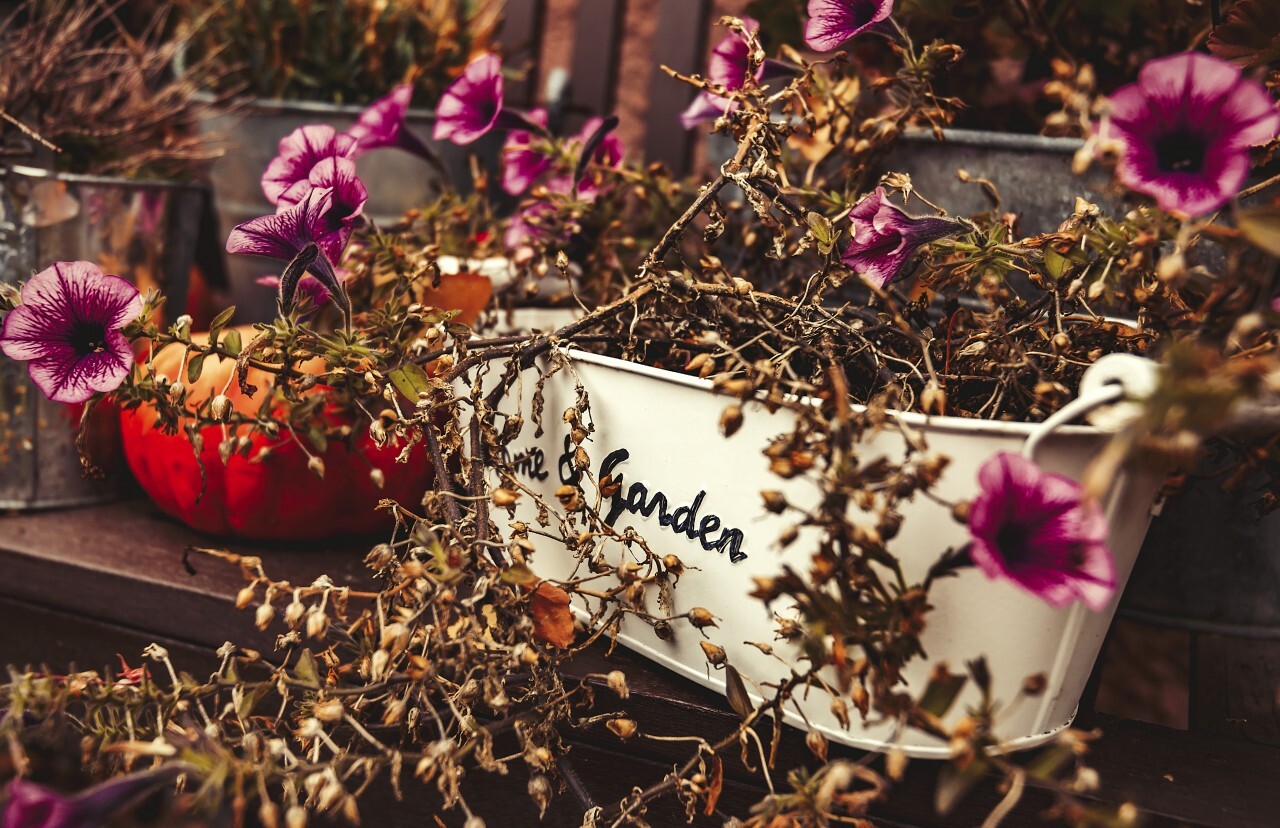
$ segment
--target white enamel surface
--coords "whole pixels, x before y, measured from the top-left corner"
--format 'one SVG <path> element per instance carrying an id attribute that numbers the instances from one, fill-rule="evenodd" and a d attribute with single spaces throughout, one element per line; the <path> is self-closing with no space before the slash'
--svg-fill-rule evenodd
<path id="1" fill-rule="evenodd" d="M 741 529 L 746 558 L 739 562 L 659 523 L 657 512 L 648 518 L 623 511 L 614 526 L 620 530 L 633 525 L 658 555 L 677 554 L 688 569 L 675 588 L 673 616 L 704 606 L 720 620 L 706 631 L 744 676 L 759 682 L 781 679 L 787 669 L 744 641 L 770 642 L 783 657 L 796 657 L 796 648 L 775 639 L 773 619 L 760 602 L 748 597 L 754 576 L 778 575 L 785 563 L 804 573 L 818 536 L 815 529 L 800 529 L 799 539 L 782 551 L 774 541 L 792 520 L 768 514 L 761 506 L 760 490 L 780 489 L 793 504 L 815 504 L 817 487 L 802 480 L 785 481 L 769 473 L 762 452 L 773 436 L 789 430 L 794 417 L 786 410 L 771 414 L 754 402 L 744 405 L 745 421 L 733 438 L 722 438 L 717 424 L 730 399 L 713 393 L 707 381 L 575 351 L 570 367 L 552 376 L 545 385 L 544 434 L 536 439 L 529 408 L 537 372 L 529 370 L 499 410 L 524 413 L 525 427 L 511 448 L 515 454 L 540 448 L 546 479 L 519 478 L 553 503 L 568 428 L 560 416 L 574 401 L 576 377 L 588 391 L 594 431 L 584 445 L 591 458 L 591 478 L 583 486 L 592 503 L 602 460 L 615 449 L 626 448 L 631 457 L 612 471 L 627 493 L 638 483 L 667 495 L 671 509 L 690 504 L 704 491 L 698 523 L 714 513 L 725 527 Z M 1009 582 L 991 581 L 974 568 L 934 585 L 923 643 L 928 656 L 907 668 L 908 692 L 921 692 L 933 663 L 946 662 L 955 673 L 980 654 L 988 659 L 998 701 L 1012 701 L 1026 676 L 1043 672 L 1050 680 L 1043 697 L 1025 700 L 999 723 L 998 734 L 1011 750 L 1035 746 L 1069 724 L 1120 595 L 1104 613 L 1092 613 L 1079 604 L 1056 610 Z M 969 499 L 976 493 L 976 469 L 996 451 L 1018 452 L 1033 425 L 902 415 L 926 440 L 930 449 L 952 458 L 936 490 L 944 499 Z M 902 530 L 888 547 L 901 561 L 908 583 L 919 582 L 942 550 L 967 543 L 967 529 L 953 521 L 947 508 L 919 496 L 904 507 Z M 1116 482 L 1108 508 L 1120 587 L 1127 580 L 1148 525 L 1159 477 L 1145 472 Z M 911 757 L 945 758 L 949 752 L 942 741 L 912 729 L 899 733 L 893 723 L 854 723 L 847 732 L 834 720 L 827 695 L 815 692 L 802 705 L 811 724 L 833 741 L 879 751 L 897 739 Z M 675 622 L 675 640 L 662 642 L 645 623 L 629 618 L 619 641 L 689 679 L 724 692 L 723 673 L 709 669 L 699 643 L 701 635 L 684 621 Z M 1078 478 L 1107 435 L 1089 427 L 1068 426 L 1043 441 L 1036 458 L 1047 469 Z M 562 544 L 531 533 L 537 551 L 531 562 L 538 574 L 554 580 L 589 574 Z M 900 460 L 905 443 L 897 429 L 888 429 L 862 443 L 858 459 L 864 464 L 883 454 Z M 953 721 L 979 700 L 970 683 L 946 719 Z M 536 510 L 524 496 L 514 517 L 536 525 Z M 615 542 L 606 548 L 613 564 L 625 552 Z M 803 728 L 803 719 L 789 709 L 787 721 Z M 782 600 L 771 609 L 786 616 L 791 610 Z M 493 510 L 500 525 L 507 519 L 504 510 Z M 652 598 L 649 612 L 662 614 Z"/>

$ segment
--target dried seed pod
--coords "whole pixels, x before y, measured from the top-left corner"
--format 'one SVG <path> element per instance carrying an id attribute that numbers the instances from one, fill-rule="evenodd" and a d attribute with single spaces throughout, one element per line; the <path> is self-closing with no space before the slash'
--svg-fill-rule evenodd
<path id="1" fill-rule="evenodd" d="M 249 605 L 256 596 L 255 588 L 252 584 L 241 589 L 237 594 L 235 601 L 235 607 L 238 609 L 243 609 Z"/>
<path id="2" fill-rule="evenodd" d="M 736 405 L 729 405 L 722 412 L 719 425 L 725 437 L 730 437 L 739 430 L 743 422 L 743 414 L 740 406 Z"/>
<path id="3" fill-rule="evenodd" d="M 313 455 L 309 457 L 307 465 L 308 470 L 315 474 L 318 478 L 323 479 L 325 472 L 325 466 L 322 458 L 317 455 Z"/>
<path id="4" fill-rule="evenodd" d="M 840 697 L 832 697 L 830 706 L 830 710 L 842 727 L 847 729 L 850 725 L 850 720 L 848 710 L 848 705 Z"/>
<path id="5" fill-rule="evenodd" d="M 501 487 L 494 490 L 491 496 L 492 502 L 496 506 L 504 508 L 514 506 L 518 499 L 521 493 L 504 487 Z"/>
<path id="6" fill-rule="evenodd" d="M 715 618 L 710 611 L 702 607 L 695 607 L 688 612 L 687 616 L 691 624 L 698 629 L 703 629 L 707 627 L 716 627 Z"/>
<path id="7" fill-rule="evenodd" d="M 369 478 L 374 487 L 380 490 L 385 487 L 385 475 L 382 470 L 375 468 L 369 471 Z"/>
<path id="8" fill-rule="evenodd" d="M 629 689 L 624 672 L 614 670 L 606 675 L 606 684 L 621 698 L 626 700 L 629 696 Z"/>
<path id="9" fill-rule="evenodd" d="M 823 762 L 827 762 L 828 750 L 828 740 L 819 732 L 815 730 L 811 730 L 806 736 L 806 744 L 813 755 Z"/>
<path id="10" fill-rule="evenodd" d="M 302 807 L 297 805 L 293 805 L 286 811 L 285 822 L 286 828 L 306 828 L 308 818 L 306 810 Z"/>
<path id="11" fill-rule="evenodd" d="M 624 718 L 610 720 L 606 723 L 606 727 L 623 741 L 626 741 L 635 735 L 638 729 L 637 723 L 633 720 Z"/>
<path id="12" fill-rule="evenodd" d="M 709 641 L 704 640 L 699 643 L 709 663 L 715 666 L 721 666 L 728 662 L 727 654 L 723 648 Z"/>
<path id="13" fill-rule="evenodd" d="M 336 698 L 332 698 L 318 702 L 314 706 L 313 713 L 318 720 L 326 722 L 334 722 L 339 721 L 343 718 L 345 710 L 341 700 Z"/>
<path id="14" fill-rule="evenodd" d="M 775 514 L 781 514 L 787 507 L 787 501 L 785 497 L 781 492 L 774 490 L 764 490 L 761 494 L 766 510 Z"/>
<path id="15" fill-rule="evenodd" d="M 265 630 L 273 618 L 275 613 L 274 607 L 268 603 L 263 603 L 257 609 L 255 615 L 255 626 L 260 630 Z"/>
<path id="16" fill-rule="evenodd" d="M 232 408 L 232 404 L 229 398 L 224 394 L 218 394 L 212 400 L 210 404 L 210 412 L 212 417 L 219 422 L 227 422 L 230 418 Z"/>

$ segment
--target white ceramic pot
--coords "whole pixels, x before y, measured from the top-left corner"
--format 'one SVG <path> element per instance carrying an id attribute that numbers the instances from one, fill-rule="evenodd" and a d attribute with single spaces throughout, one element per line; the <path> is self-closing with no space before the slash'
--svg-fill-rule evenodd
<path id="1" fill-rule="evenodd" d="M 595 481 L 608 472 L 623 485 L 614 499 L 603 498 L 602 514 L 613 512 L 615 529 L 636 528 L 658 555 L 676 554 L 687 568 L 674 590 L 673 616 L 704 606 L 718 618 L 718 626 L 705 630 L 743 675 L 759 683 L 784 678 L 788 669 L 744 641 L 770 642 L 781 656 L 798 661 L 799 649 L 775 639 L 775 621 L 760 601 L 749 598 L 753 576 L 773 576 L 787 563 L 800 572 L 807 568 L 817 530 L 801 529 L 799 539 L 782 551 L 774 541 L 793 521 L 764 511 L 760 490 L 779 489 L 798 506 L 816 503 L 817 486 L 799 479 L 785 481 L 769 472 L 763 452 L 772 437 L 791 429 L 795 415 L 785 409 L 772 414 L 755 401 L 744 405 L 745 422 L 731 438 L 722 437 L 717 423 L 730 398 L 714 393 L 710 381 L 575 351 L 568 365 L 545 382 L 544 434 L 535 437 L 529 408 L 534 391 L 533 368 L 499 410 L 524 413 L 526 427 L 510 448 L 522 481 L 555 506 L 554 490 L 569 479 L 572 446 L 560 413 L 573 404 L 578 380 L 588 393 L 593 431 L 584 446 L 590 456 L 590 477 L 583 485 L 589 502 L 598 502 Z M 929 657 L 907 667 L 907 692 L 922 692 L 933 664 L 946 661 L 957 672 L 972 658 L 985 655 L 994 679 L 994 697 L 1001 702 L 1013 701 L 1026 677 L 1041 672 L 1049 681 L 1045 694 L 1023 702 L 999 722 L 998 734 L 1010 750 L 1038 746 L 1069 725 L 1119 599 L 1097 614 L 1079 604 L 1055 609 L 1010 582 L 990 580 L 975 568 L 935 584 L 922 642 Z M 952 458 L 935 492 L 949 501 L 973 497 L 978 467 L 997 451 L 1019 452 L 1037 426 L 901 413 L 900 420 L 923 436 L 931 450 Z M 946 507 L 919 496 L 903 509 L 902 531 L 888 546 L 900 560 L 908 583 L 919 583 L 944 549 L 968 542 L 967 528 L 953 521 Z M 1129 575 L 1146 531 L 1160 475 L 1136 472 L 1117 482 L 1106 505 L 1120 589 Z M 836 742 L 879 751 L 897 742 L 914 757 L 945 758 L 950 752 L 942 740 L 891 722 L 841 728 L 824 693 L 811 693 L 810 701 L 799 700 L 811 725 Z M 708 667 L 698 631 L 679 621 L 673 641 L 661 641 L 647 624 L 628 617 L 619 636 L 623 644 L 697 683 L 724 692 L 724 673 Z M 1043 468 L 1078 478 L 1109 436 L 1092 426 L 1066 425 L 1040 439 L 1034 457 Z M 539 575 L 553 580 L 581 577 L 588 570 L 563 544 L 531 532 L 536 551 L 530 563 Z M 905 443 L 898 429 L 886 429 L 861 444 L 861 461 L 903 457 Z M 952 722 L 980 699 L 971 681 L 946 717 Z M 528 496 L 520 499 L 515 518 L 535 525 L 536 509 Z M 620 563 L 621 545 L 608 545 L 610 563 Z M 803 728 L 803 718 L 788 708 L 786 721 Z M 785 616 L 790 608 L 776 601 L 772 610 Z"/>

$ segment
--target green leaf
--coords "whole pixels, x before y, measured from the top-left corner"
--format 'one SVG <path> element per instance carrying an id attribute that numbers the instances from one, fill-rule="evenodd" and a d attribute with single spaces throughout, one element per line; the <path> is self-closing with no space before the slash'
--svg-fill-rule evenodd
<path id="1" fill-rule="evenodd" d="M 327 439 L 323 431 L 317 427 L 313 427 L 308 432 L 308 438 L 318 453 L 323 454 L 327 451 L 328 445 Z"/>
<path id="2" fill-rule="evenodd" d="M 402 395 L 412 400 L 417 400 L 419 393 L 430 390 L 430 379 L 423 368 L 415 363 L 410 362 L 388 373 L 388 378 Z"/>
<path id="3" fill-rule="evenodd" d="M 187 375 L 188 383 L 192 384 L 196 383 L 201 375 L 203 367 L 207 354 L 202 353 L 194 356 L 189 360 L 187 367 Z"/>
<path id="4" fill-rule="evenodd" d="M 236 707 L 236 713 L 241 720 L 248 720 L 257 706 L 274 688 L 266 684 L 262 684 L 243 694 L 239 698 Z"/>
<path id="5" fill-rule="evenodd" d="M 210 344 L 216 346 L 218 342 L 218 335 L 231 319 L 235 311 L 235 306 L 230 306 L 225 309 L 215 316 L 210 326 L 209 339 Z"/>
<path id="6" fill-rule="evenodd" d="M 937 785 L 935 789 L 935 808 L 940 815 L 945 817 L 964 797 L 980 781 L 987 775 L 987 763 L 976 759 L 958 771 L 953 764 L 946 764 L 940 770 Z"/>
<path id="7" fill-rule="evenodd" d="M 806 222 L 820 252 L 826 255 L 830 253 L 834 245 L 835 239 L 834 227 L 829 219 L 815 212 L 809 212 L 806 216 Z"/>
<path id="8" fill-rule="evenodd" d="M 231 330 L 227 332 L 222 344 L 224 349 L 233 356 L 239 356 L 242 346 L 240 331 L 236 330 Z"/>
<path id="9" fill-rule="evenodd" d="M 303 649 L 299 655 L 294 666 L 294 675 L 300 680 L 318 688 L 320 684 L 320 676 L 318 666 L 314 656 L 309 649 Z"/>
<path id="10" fill-rule="evenodd" d="M 943 718 L 954 702 L 967 681 L 967 677 L 963 674 L 952 674 L 940 665 L 932 674 L 918 705 L 922 709 L 936 717 Z"/>
<path id="11" fill-rule="evenodd" d="M 1070 265 L 1070 261 L 1065 257 L 1053 250 L 1045 248 L 1043 255 L 1043 261 L 1047 272 L 1056 279 L 1062 279 Z"/>
<path id="12" fill-rule="evenodd" d="M 725 664 L 726 678 L 726 694 L 730 705 L 740 716 L 744 720 L 748 719 L 755 708 L 751 702 L 744 682 L 740 674 L 732 664 Z"/>
<path id="13" fill-rule="evenodd" d="M 1280 206 L 1268 205 L 1241 209 L 1236 212 L 1237 226 L 1246 239 L 1272 256 L 1280 256 Z"/>

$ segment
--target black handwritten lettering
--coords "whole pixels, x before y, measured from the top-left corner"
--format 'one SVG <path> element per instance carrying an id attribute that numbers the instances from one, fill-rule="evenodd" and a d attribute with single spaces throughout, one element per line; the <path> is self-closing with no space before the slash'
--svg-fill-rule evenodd
<path id="1" fill-rule="evenodd" d="M 524 475 L 535 481 L 544 481 L 550 474 L 544 469 L 546 455 L 541 448 L 534 447 L 512 457 L 506 448 L 501 449 L 504 462 L 510 465 L 515 473 Z"/>
<path id="2" fill-rule="evenodd" d="M 716 550 L 723 554 L 727 553 L 731 562 L 737 563 L 749 557 L 742 550 L 744 535 L 740 529 L 724 528 L 717 537 L 713 534 L 721 527 L 722 520 L 714 514 L 708 514 L 697 520 L 707 491 L 699 491 L 691 503 L 670 510 L 670 499 L 666 493 L 655 490 L 651 495 L 648 487 L 638 481 L 626 487 L 624 475 L 617 468 L 631 457 L 628 449 L 617 449 L 606 456 L 599 469 L 599 480 L 607 476 L 618 489 L 611 499 L 605 521 L 612 526 L 624 512 L 648 518 L 657 514 L 659 524 L 700 543 L 704 551 Z M 561 462 L 561 476 L 564 481 L 564 458 Z M 571 450 L 566 439 L 566 452 L 571 456 Z"/>

